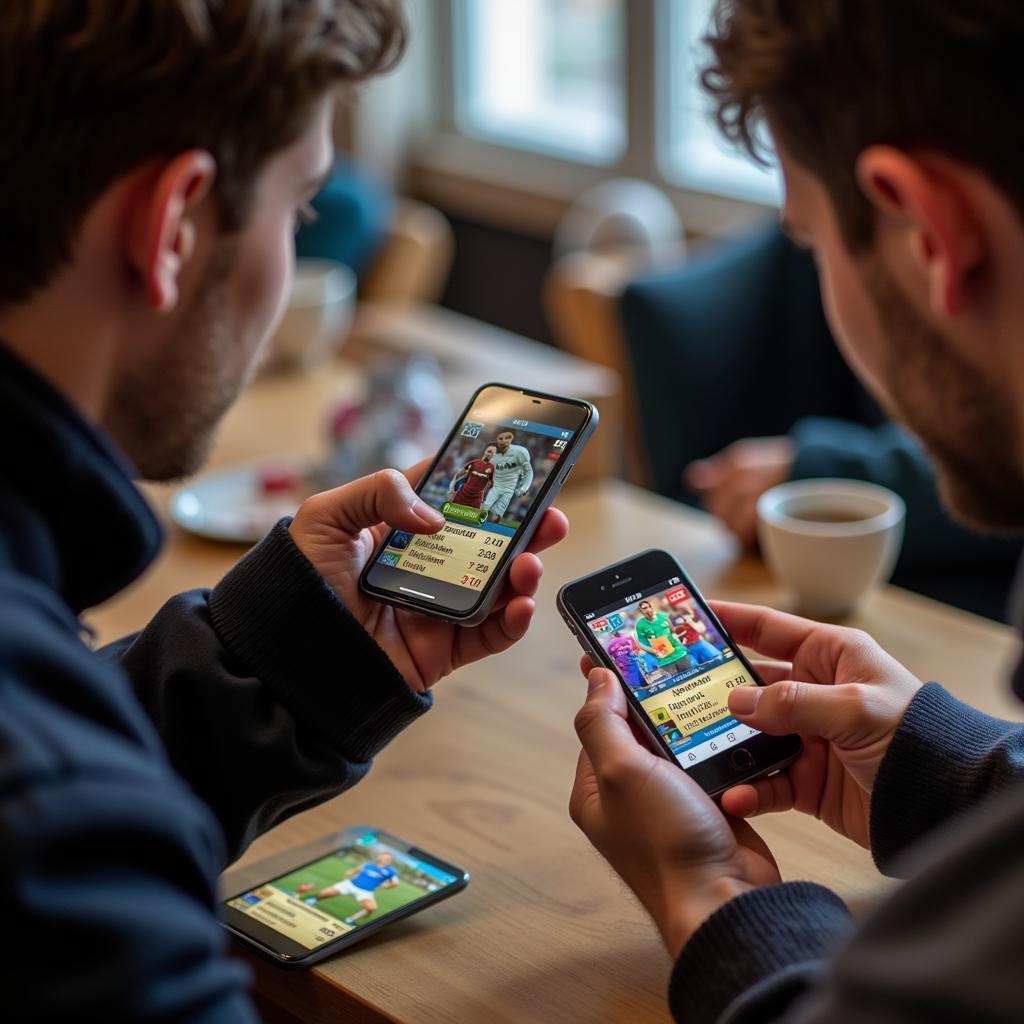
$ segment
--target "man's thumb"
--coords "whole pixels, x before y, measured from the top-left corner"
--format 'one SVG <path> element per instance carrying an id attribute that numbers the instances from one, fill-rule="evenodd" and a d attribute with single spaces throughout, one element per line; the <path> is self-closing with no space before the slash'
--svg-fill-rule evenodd
<path id="1" fill-rule="evenodd" d="M 729 697 L 729 709 L 735 717 L 745 724 L 772 735 L 795 733 L 832 740 L 842 725 L 837 710 L 841 695 L 836 687 L 788 680 L 784 680 L 764 687 L 746 686 L 731 690 Z"/>
<path id="2" fill-rule="evenodd" d="M 382 522 L 393 528 L 416 533 L 435 532 L 444 524 L 443 516 L 419 499 L 408 480 L 402 473 L 389 469 L 380 471 L 333 490 L 315 496 L 307 501 L 308 511 L 348 533 L 355 534 L 365 527 L 370 527 Z"/>

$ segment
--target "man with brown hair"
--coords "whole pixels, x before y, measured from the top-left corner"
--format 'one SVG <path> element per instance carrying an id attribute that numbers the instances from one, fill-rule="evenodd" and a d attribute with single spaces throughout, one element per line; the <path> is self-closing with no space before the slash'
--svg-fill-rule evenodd
<path id="1" fill-rule="evenodd" d="M 861 632 L 741 605 L 716 606 L 735 639 L 769 659 L 757 664 L 769 686 L 732 691 L 729 709 L 743 722 L 771 734 L 802 733 L 805 751 L 781 774 L 727 791 L 717 806 L 678 768 L 641 747 L 630 730 L 624 696 L 610 673 L 589 666 L 589 696 L 575 723 L 583 746 L 570 807 L 574 819 L 642 901 L 675 959 L 669 998 L 680 1021 L 906 1022 L 1021 1020 L 1020 968 L 1024 955 L 1024 727 L 988 717 L 954 699 L 936 683 L 923 684 Z M 963 522 L 994 531 L 1024 532 L 1024 154 L 1014 131 L 1024 93 L 1014 72 L 1024 45 L 1024 8 L 1013 0 L 719 0 L 710 39 L 713 59 L 704 76 L 726 133 L 756 152 L 761 128 L 773 137 L 787 188 L 782 220 L 790 234 L 817 255 L 830 325 L 850 363 L 892 415 L 918 434 L 934 459 L 948 505 Z M 795 808 L 870 850 L 881 870 L 910 880 L 855 928 L 838 896 L 811 882 L 783 882 L 769 850 L 745 819 Z M 1024 662 L 1014 674 L 1014 691 L 1024 699 Z"/>
<path id="2" fill-rule="evenodd" d="M 294 226 L 330 169 L 332 110 L 336 89 L 388 67 L 400 52 L 403 30 L 398 0 L 5 0 L 0 9 L 0 428 L 5 441 L 0 480 L 0 896 L 11 940 L 6 954 L 4 1004 L 6 1020 L 253 1020 L 245 968 L 228 958 L 216 911 L 216 875 L 262 830 L 357 783 L 385 743 L 430 706 L 429 687 L 455 668 L 506 648 L 528 629 L 541 566 L 532 552 L 514 562 L 506 598 L 484 624 L 467 630 L 363 600 L 355 582 L 384 530 L 435 532 L 444 520 L 417 498 L 405 476 L 389 470 L 310 499 L 211 590 L 178 595 L 140 633 L 99 652 L 88 649 L 78 615 L 136 579 L 157 554 L 161 530 L 131 477 L 165 480 L 190 472 L 201 463 L 215 425 L 239 390 L 282 310 L 292 269 Z M 536 532 L 536 550 L 564 536 L 565 518 L 553 512 Z"/>

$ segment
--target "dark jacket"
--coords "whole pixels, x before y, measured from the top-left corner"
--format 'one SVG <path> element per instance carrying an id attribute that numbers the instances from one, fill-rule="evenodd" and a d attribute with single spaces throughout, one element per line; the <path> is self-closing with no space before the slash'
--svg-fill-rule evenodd
<path id="1" fill-rule="evenodd" d="M 375 753 L 431 703 L 415 693 L 297 549 L 282 522 L 211 591 L 194 591 L 173 597 L 142 632 L 96 652 L 78 619 L 83 610 L 108 599 L 141 574 L 160 549 L 160 527 L 131 479 L 131 466 L 51 388 L 0 345 L 0 718 L 0 898 L 6 925 L 4 1019 L 248 1021 L 256 1018 L 247 994 L 248 971 L 226 955 L 225 935 L 217 922 L 216 877 L 260 832 L 356 783 L 366 772 Z"/>
<path id="2" fill-rule="evenodd" d="M 870 829 L 872 854 L 883 873 L 909 879 L 855 930 L 842 900 L 821 886 L 798 881 L 755 890 L 727 903 L 698 929 L 676 962 L 670 985 L 670 1001 L 677 1020 L 689 1024 L 780 1021 L 795 1024 L 939 1024 L 946 1022 L 1020 1022 L 1024 1015 L 1024 727 L 987 716 L 959 702 L 933 682 L 916 694 L 881 764 L 872 795 Z"/>

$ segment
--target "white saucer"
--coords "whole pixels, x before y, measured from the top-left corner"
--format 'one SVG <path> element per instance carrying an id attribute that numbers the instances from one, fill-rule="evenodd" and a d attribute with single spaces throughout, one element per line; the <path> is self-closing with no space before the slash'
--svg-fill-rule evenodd
<path id="1" fill-rule="evenodd" d="M 250 544 L 258 541 L 284 516 L 293 515 L 302 501 L 314 491 L 313 483 L 305 484 L 310 466 L 307 461 L 282 458 L 244 464 L 198 478 L 172 494 L 169 509 L 171 518 L 178 526 L 202 537 L 215 540 Z M 299 475 L 304 483 L 292 490 L 268 494 L 263 492 L 259 481 L 268 467 L 281 467 Z"/>

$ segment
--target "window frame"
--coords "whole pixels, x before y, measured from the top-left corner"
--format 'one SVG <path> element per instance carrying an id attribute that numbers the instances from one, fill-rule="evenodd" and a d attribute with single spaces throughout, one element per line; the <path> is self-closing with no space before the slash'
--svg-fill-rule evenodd
<path id="1" fill-rule="evenodd" d="M 456 17 L 460 0 L 427 0 L 431 22 L 434 104 L 433 127 L 411 145 L 411 184 L 428 200 L 438 202 L 461 215 L 492 220 L 495 212 L 507 225 L 538 236 L 549 235 L 567 206 L 589 187 L 614 176 L 646 179 L 665 191 L 673 201 L 687 230 L 699 236 L 725 236 L 777 213 L 777 203 L 760 196 L 739 196 L 682 181 L 666 165 L 664 149 L 668 138 L 670 59 L 676 59 L 665 31 L 671 20 L 670 0 L 627 1 L 625 27 L 626 144 L 622 156 L 606 164 L 590 163 L 570 154 L 545 151 L 464 132 L 457 116 Z"/>

